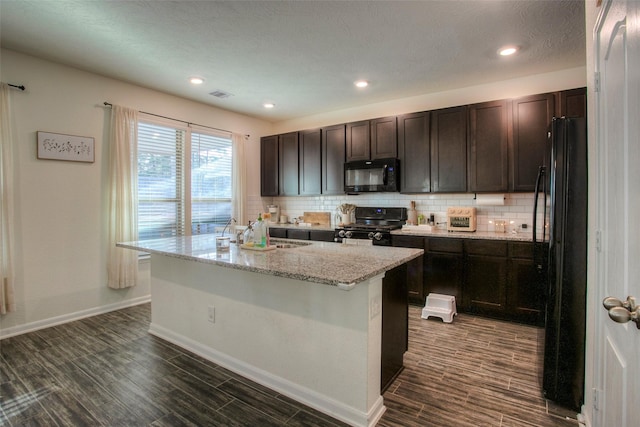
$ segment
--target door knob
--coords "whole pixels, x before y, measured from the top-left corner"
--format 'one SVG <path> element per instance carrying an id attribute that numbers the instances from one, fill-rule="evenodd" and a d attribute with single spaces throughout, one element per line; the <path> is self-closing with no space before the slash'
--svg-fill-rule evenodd
<path id="1" fill-rule="evenodd" d="M 609 316 L 611 319 L 618 323 L 625 323 L 631 321 L 635 322 L 638 329 L 640 329 L 640 308 L 636 303 L 635 297 L 629 296 L 626 301 L 621 301 L 614 297 L 608 297 L 603 300 L 603 306 L 608 310 Z"/>

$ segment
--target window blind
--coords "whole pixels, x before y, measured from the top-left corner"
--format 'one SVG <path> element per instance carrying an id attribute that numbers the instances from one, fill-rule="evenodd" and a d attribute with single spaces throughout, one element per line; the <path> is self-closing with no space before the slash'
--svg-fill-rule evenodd
<path id="1" fill-rule="evenodd" d="M 232 143 L 230 135 L 201 128 L 192 129 L 186 126 L 173 126 L 171 122 L 150 120 L 138 123 L 138 222 L 140 240 L 215 232 L 217 227 L 223 227 L 230 220 L 232 209 Z"/>
<path id="2" fill-rule="evenodd" d="M 185 230 L 184 182 L 183 157 L 186 135 L 185 130 L 154 124 L 140 122 L 138 126 L 138 206 L 139 236 L 141 240 L 146 239 L 167 237 L 183 235 Z"/>
<path id="3" fill-rule="evenodd" d="M 231 216 L 232 204 L 232 142 L 229 138 L 211 134 L 192 132 L 191 137 L 191 225 L 193 234 L 208 233 L 213 232 L 216 226 L 224 226 Z"/>

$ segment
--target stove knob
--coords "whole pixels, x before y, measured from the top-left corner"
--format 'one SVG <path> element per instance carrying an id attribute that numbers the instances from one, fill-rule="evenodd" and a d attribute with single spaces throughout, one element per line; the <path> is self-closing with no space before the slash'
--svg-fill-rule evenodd
<path id="1" fill-rule="evenodd" d="M 346 231 L 345 233 L 345 237 L 350 238 L 353 236 L 353 235 L 352 231 Z"/>
<path id="2" fill-rule="evenodd" d="M 338 235 L 340 238 L 344 238 L 345 236 L 345 232 L 344 230 L 340 230 L 338 233 Z"/>
<path id="3" fill-rule="evenodd" d="M 379 232 L 376 232 L 373 236 L 374 239 L 379 241 L 380 239 L 381 241 L 382 236 L 383 235 Z"/>
<path id="4" fill-rule="evenodd" d="M 368 239 L 373 240 L 374 238 L 374 234 L 373 232 L 369 232 L 368 235 Z"/>

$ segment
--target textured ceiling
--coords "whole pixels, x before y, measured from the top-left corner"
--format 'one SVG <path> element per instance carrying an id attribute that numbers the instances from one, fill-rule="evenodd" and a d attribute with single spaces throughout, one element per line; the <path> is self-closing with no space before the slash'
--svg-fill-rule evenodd
<path id="1" fill-rule="evenodd" d="M 585 62 L 584 1 L 541 0 L 351 1 L 174 1 L 0 0 L 0 38 L 2 47 L 29 54 L 89 71 L 275 122 L 287 119 L 394 99 L 582 66 Z M 497 57 L 496 50 L 505 43 L 521 46 L 521 54 L 510 58 Z M 372 84 L 365 90 L 357 90 L 352 83 L 358 79 L 368 79 Z M 188 84 L 191 75 L 205 77 L 205 83 L 197 88 Z M 234 95 L 226 99 L 218 99 L 208 94 L 215 90 L 225 91 Z M 276 109 L 266 111 L 261 104 L 266 101 L 275 102 Z"/>

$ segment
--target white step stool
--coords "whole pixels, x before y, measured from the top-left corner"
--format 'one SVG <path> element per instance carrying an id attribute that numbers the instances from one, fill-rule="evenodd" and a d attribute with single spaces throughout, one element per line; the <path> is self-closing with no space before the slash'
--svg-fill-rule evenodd
<path id="1" fill-rule="evenodd" d="M 430 293 L 426 299 L 426 304 L 422 311 L 421 318 L 427 319 L 431 316 L 441 318 L 444 323 L 451 323 L 453 320 L 453 316 L 457 314 L 455 296 L 444 295 L 442 294 Z"/>

